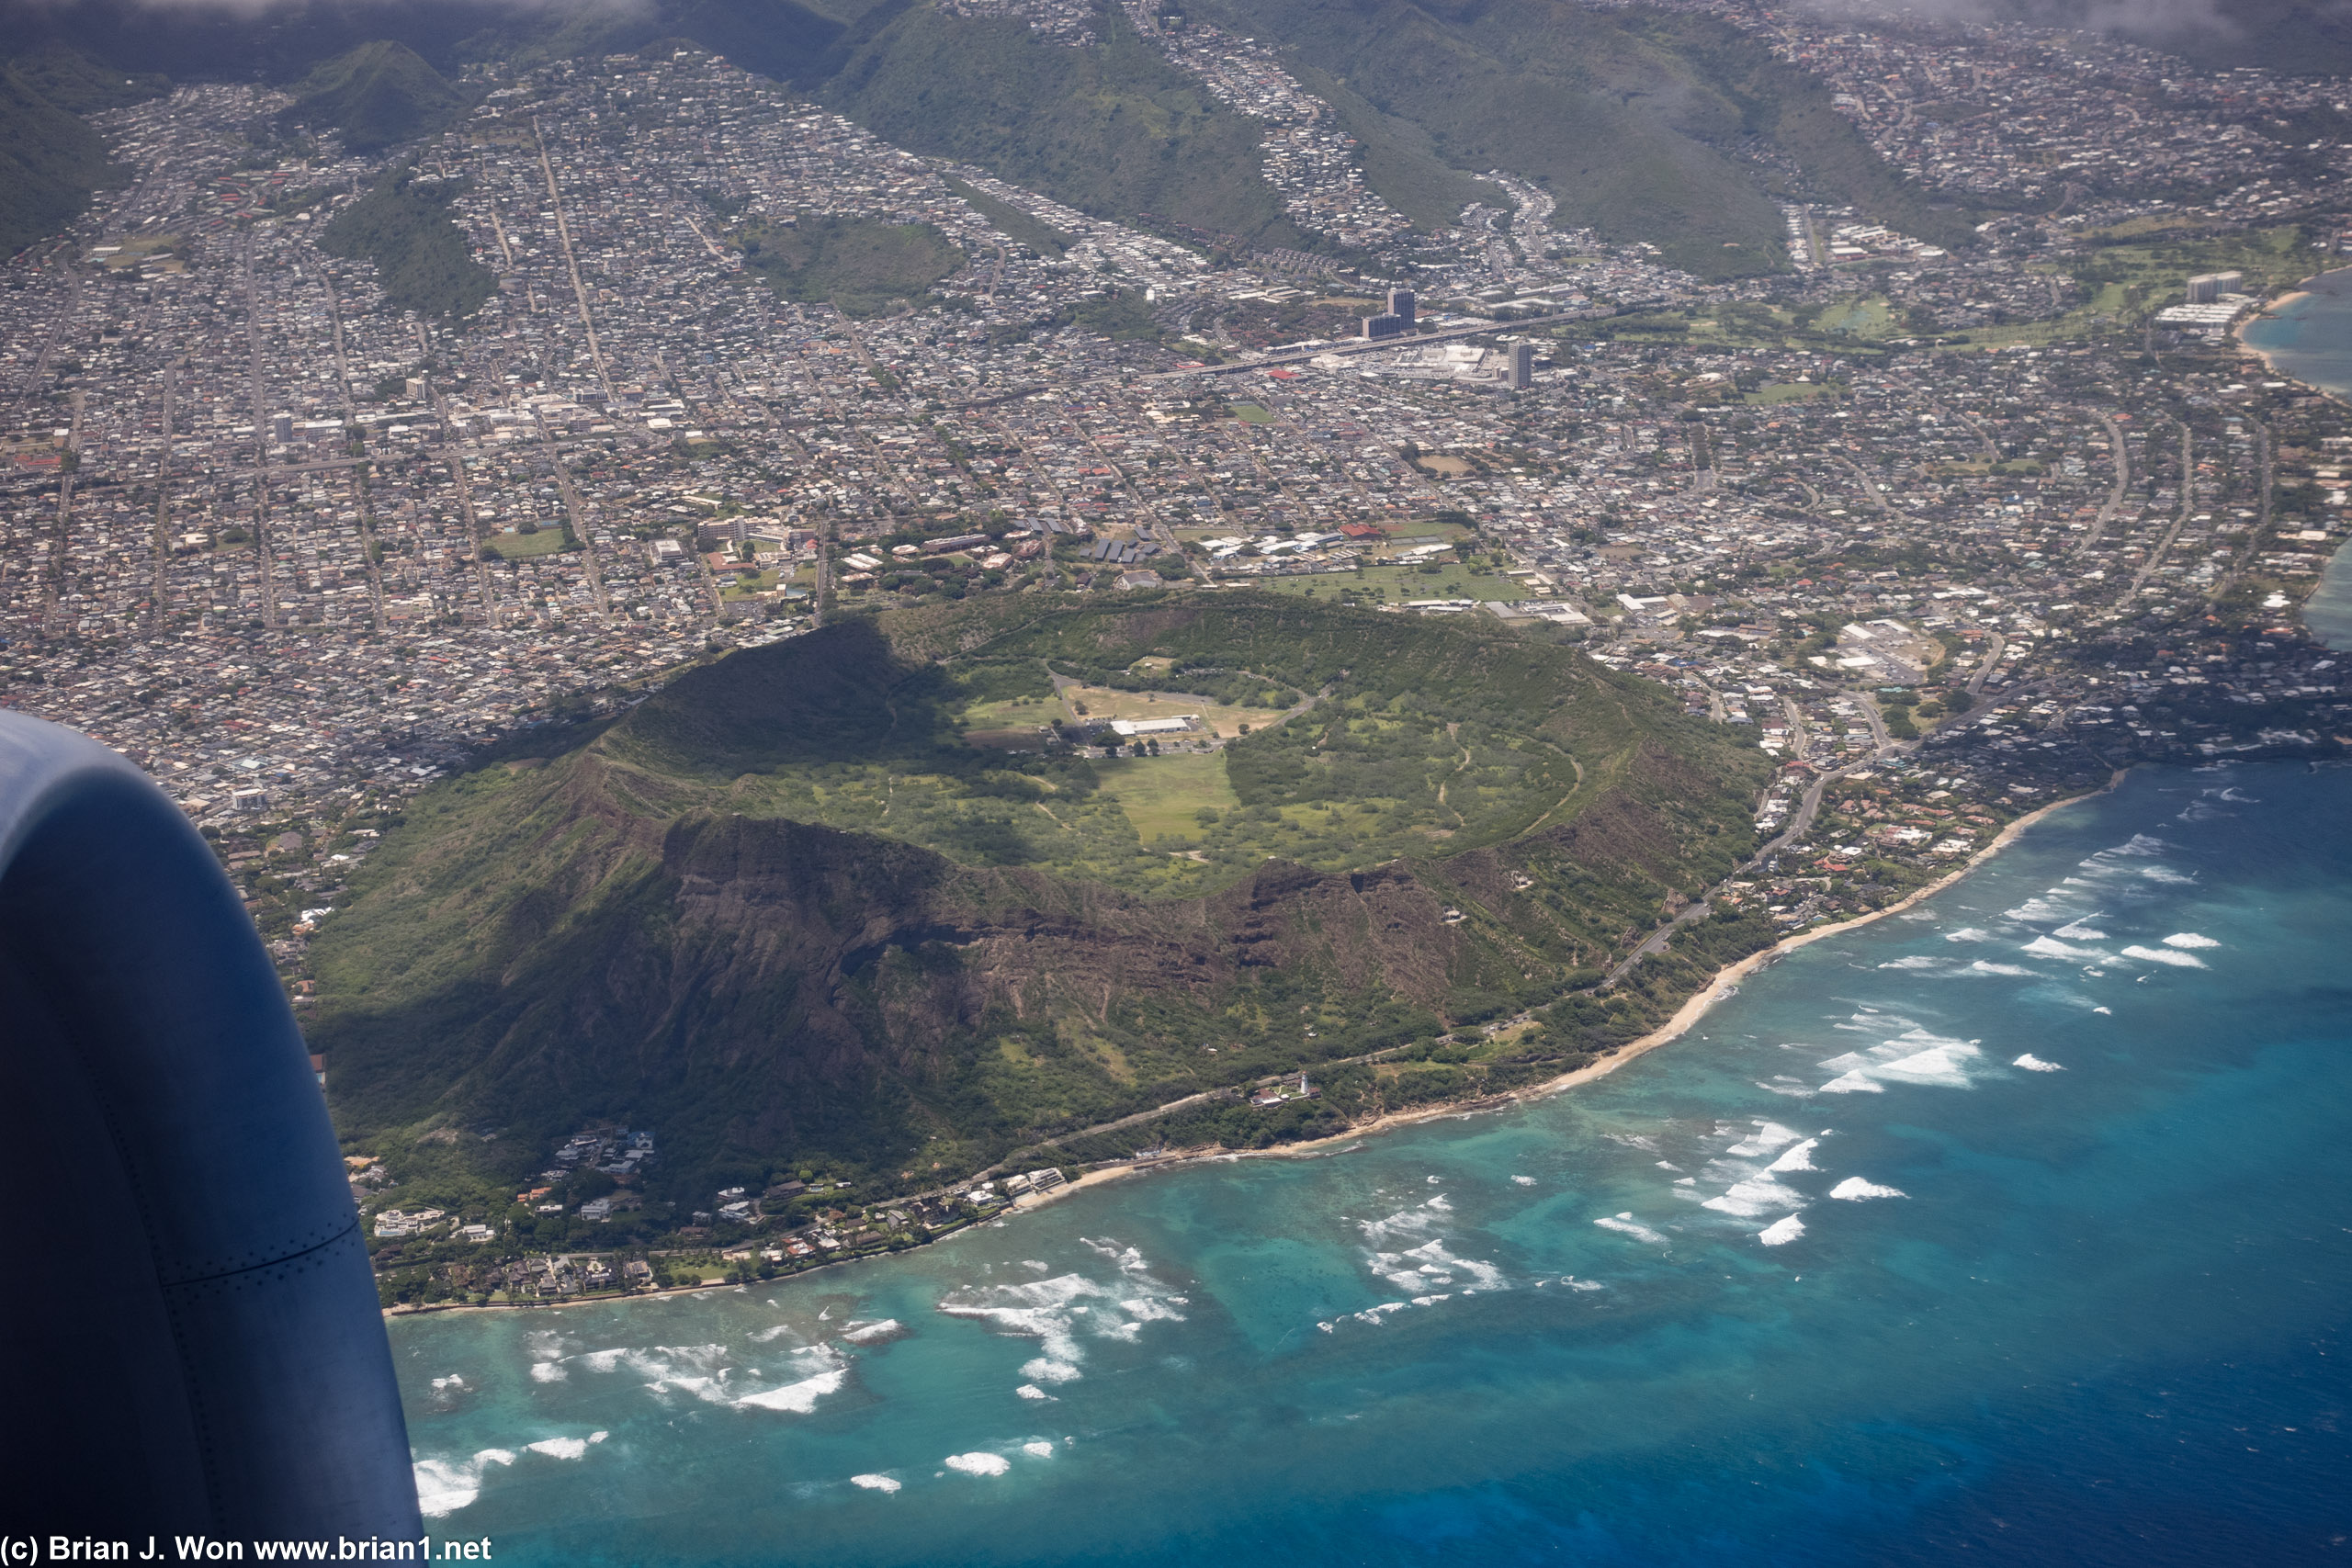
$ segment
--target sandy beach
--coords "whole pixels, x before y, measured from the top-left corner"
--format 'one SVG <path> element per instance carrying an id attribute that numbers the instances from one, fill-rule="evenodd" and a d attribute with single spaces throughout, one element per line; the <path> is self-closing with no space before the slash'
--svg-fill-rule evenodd
<path id="1" fill-rule="evenodd" d="M 2257 311 L 2240 321 L 2232 330 L 2232 336 L 2241 352 L 2260 361 L 2267 371 L 2278 375 L 2278 367 L 2270 353 L 2248 342 L 2245 334 L 2256 322 L 2269 317 L 2308 297 L 2312 291 L 2306 288 L 2299 288 L 2268 301 Z"/>

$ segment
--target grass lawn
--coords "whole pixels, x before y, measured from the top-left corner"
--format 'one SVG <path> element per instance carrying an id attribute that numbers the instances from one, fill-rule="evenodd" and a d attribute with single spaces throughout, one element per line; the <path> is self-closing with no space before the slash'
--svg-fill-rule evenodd
<path id="1" fill-rule="evenodd" d="M 1392 540 L 1410 540 L 1418 544 L 1427 544 L 1442 540 L 1457 544 L 1468 537 L 1469 531 L 1457 524 L 1440 521 L 1434 518 L 1423 517 L 1382 524 Z"/>
<path id="2" fill-rule="evenodd" d="M 990 729 L 1031 728 L 1062 719 L 1066 710 L 1056 697 L 1020 697 L 973 705 L 965 711 L 964 725 L 969 729 Z"/>
<path id="3" fill-rule="evenodd" d="M 2054 320 L 1973 329 L 1954 334 L 1951 341 L 1977 348 L 2042 344 L 2092 334 L 2099 326 L 2134 331 L 2158 310 L 2180 302 L 2182 279 L 2198 273 L 2236 269 L 2248 273 L 2247 290 L 2259 296 L 2273 295 L 2327 265 L 2331 258 L 2303 243 L 2294 226 L 2233 233 L 2167 235 L 2128 223 L 2104 232 L 2109 236 L 2143 236 L 2146 243 L 2108 245 L 2092 251 L 2070 268 L 2097 286 L 2094 299 Z"/>
<path id="4" fill-rule="evenodd" d="M 734 572 L 723 574 L 722 598 L 746 598 L 775 590 L 778 583 L 778 573 L 772 569 L 747 575 Z"/>
<path id="5" fill-rule="evenodd" d="M 503 559 L 514 560 L 563 552 L 565 546 L 565 536 L 561 528 L 542 526 L 536 533 L 526 535 L 511 531 L 496 534 L 484 541 L 486 547 L 494 549 Z"/>
<path id="6" fill-rule="evenodd" d="M 1228 411 L 1234 417 L 1246 423 L 1269 423 L 1276 422 L 1277 416 L 1260 404 L 1252 402 L 1238 402 L 1229 405 Z"/>
<path id="7" fill-rule="evenodd" d="M 1260 728 L 1275 718 L 1282 710 L 1220 705 L 1197 696 L 1161 693 L 1155 702 L 1153 694 L 1087 686 L 1066 688 L 1065 698 L 1087 710 L 1084 716 L 1071 713 L 1069 717 L 1146 719 L 1196 715 L 1219 737 L 1229 739 L 1238 734 L 1243 723 Z M 1003 722 L 1018 723 L 1020 710 L 1006 705 L 989 705 L 987 709 L 973 709 L 973 713 L 1004 711 L 1008 716 Z"/>
<path id="8" fill-rule="evenodd" d="M 898 224 L 871 220 L 804 213 L 789 225 L 757 223 L 732 236 L 745 256 L 746 266 L 786 299 L 803 302 L 831 302 L 854 317 L 883 313 L 903 299 L 921 299 L 931 284 L 952 274 L 965 263 L 965 254 L 935 228 L 923 223 Z"/>
<path id="9" fill-rule="evenodd" d="M 1866 296 L 1826 310 L 1814 323 L 1817 331 L 1857 336 L 1874 337 L 1886 335 L 1894 326 L 1887 299 L 1881 296 Z"/>
<path id="10" fill-rule="evenodd" d="M 1115 798 L 1145 844 L 1163 836 L 1199 839 L 1204 832 L 1194 815 L 1204 807 L 1224 813 L 1238 809 L 1239 803 L 1228 781 L 1223 753 L 1182 754 L 1155 758 L 1107 760 L 1097 763 L 1102 792 Z"/>
<path id="11" fill-rule="evenodd" d="M 1252 581 L 1252 586 L 1270 591 L 1303 594 L 1312 589 L 1315 597 L 1329 601 L 1349 593 L 1373 601 L 1400 604 L 1415 600 L 1454 598 L 1515 602 L 1531 596 L 1522 581 L 1498 575 L 1475 576 L 1460 566 L 1448 566 L 1433 576 L 1421 573 L 1417 567 L 1374 567 L 1359 572 Z"/>

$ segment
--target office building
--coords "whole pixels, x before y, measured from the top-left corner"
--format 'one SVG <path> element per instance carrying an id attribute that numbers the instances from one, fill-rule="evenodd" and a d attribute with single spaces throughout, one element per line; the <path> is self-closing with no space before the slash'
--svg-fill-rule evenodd
<path id="1" fill-rule="evenodd" d="M 1412 330 L 1417 322 L 1417 298 L 1414 290 L 1404 288 L 1391 288 L 1387 294 L 1387 313 L 1399 319 L 1407 331 Z"/>
<path id="2" fill-rule="evenodd" d="M 2226 271 L 2191 276 L 2187 281 L 2186 299 L 2188 304 L 2210 304 L 2217 302 L 2222 295 L 2243 292 L 2244 276 L 2240 271 Z"/>
<path id="3" fill-rule="evenodd" d="M 1401 336 L 1406 333 L 1408 324 L 1406 319 L 1392 311 L 1363 317 L 1363 338 L 1367 341 Z"/>

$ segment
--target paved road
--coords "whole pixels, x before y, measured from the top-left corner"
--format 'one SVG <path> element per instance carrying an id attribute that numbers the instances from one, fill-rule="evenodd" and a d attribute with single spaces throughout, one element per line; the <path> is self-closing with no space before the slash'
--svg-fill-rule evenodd
<path id="1" fill-rule="evenodd" d="M 1966 691 L 1972 708 L 1981 700 L 1983 688 L 2007 649 L 2006 638 L 1999 631 L 1993 631 L 1989 635 L 1980 665 L 1967 682 Z"/>
<path id="2" fill-rule="evenodd" d="M 2123 433 L 2114 417 L 2105 411 L 2092 411 L 2107 433 L 2115 470 L 2115 481 L 2092 526 L 2073 553 L 2077 557 L 2086 554 L 2098 543 L 2125 502 L 2132 477 L 2129 452 Z"/>
<path id="3" fill-rule="evenodd" d="M 71 415 L 61 473 L 57 513 L 44 575 L 43 637 L 53 637 L 62 634 L 64 615 L 61 598 L 68 574 L 68 559 L 71 548 L 73 504 L 81 446 L 85 393 L 78 388 L 71 393 Z"/>
<path id="4" fill-rule="evenodd" d="M 2181 425 L 2181 469 L 2180 502 L 2176 518 L 2163 537 L 2140 567 L 2121 602 L 2127 604 L 2141 593 L 2149 579 L 2162 563 L 2192 514 L 2197 503 L 2197 489 L 2193 452 L 2193 431 L 2184 421 Z"/>
<path id="5" fill-rule="evenodd" d="M 1672 919 L 1659 927 L 1604 976 L 1598 988 L 1612 987 L 1643 959 L 1665 952 L 1673 932 L 1689 923 L 1706 917 L 1713 911 L 1707 899 L 1701 898 L 1685 905 Z"/>
<path id="6" fill-rule="evenodd" d="M 1194 1105 L 1241 1098 L 1240 1087 L 1224 1087 L 1191 1095 L 1139 1112 L 1059 1135 L 1046 1143 L 1017 1150 L 969 1179 L 972 1183 L 982 1181 L 1045 1148 L 1069 1141 L 1136 1126 Z"/>
<path id="7" fill-rule="evenodd" d="M 531 123 L 551 209 L 556 220 L 566 266 L 592 358 L 599 381 L 609 399 L 616 399 L 616 393 L 595 327 L 588 294 L 580 271 L 559 188 L 538 119 L 535 114 Z M 585 548 L 588 543 L 584 536 L 581 542 Z"/>

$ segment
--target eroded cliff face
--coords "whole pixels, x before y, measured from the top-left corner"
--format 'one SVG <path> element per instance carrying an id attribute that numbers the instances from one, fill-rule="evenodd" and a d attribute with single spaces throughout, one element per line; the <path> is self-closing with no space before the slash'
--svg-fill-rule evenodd
<path id="1" fill-rule="evenodd" d="M 1617 938 L 1573 898 L 1578 877 L 1663 891 L 1689 875 L 1690 857 L 1672 822 L 1627 797 L 1606 799 L 1574 822 L 1460 856 L 1331 874 L 1277 861 L 1208 897 L 1153 901 L 1030 870 L 972 868 L 894 840 L 781 819 L 695 813 L 662 825 L 614 806 L 609 782 L 590 766 L 562 788 L 570 809 L 545 836 L 582 846 L 561 876 L 508 906 L 497 977 L 468 977 L 443 1004 L 344 1024 L 338 1076 L 366 1092 L 372 1060 L 411 1029 L 455 1029 L 462 1035 L 451 1080 L 416 1108 L 505 1122 L 619 1113 L 694 1124 L 716 1146 L 748 1148 L 864 1144 L 968 1099 L 1001 1038 L 1052 1042 L 1078 1033 L 1131 1041 L 1133 1077 L 1077 1099 L 1108 1105 L 1204 1088 L 1201 1062 L 1182 1059 L 1234 1032 L 1272 978 L 1294 1012 L 1297 996 L 1352 1002 L 1363 1016 L 1404 1003 L 1444 1018 L 1463 994 L 1490 995 L 1606 956 Z M 1069 1095 L 1046 1092 L 1035 1109 L 1048 1123 Z M 1037 1131 L 1015 1118 L 1006 1135 Z"/>
<path id="2" fill-rule="evenodd" d="M 437 1126 L 506 1127 L 531 1147 L 599 1116 L 658 1127 L 677 1165 L 792 1160 L 814 1150 L 872 1166 L 905 1159 L 928 1140 L 998 1151 L 1199 1090 L 1430 1033 L 1455 1020 L 1552 998 L 1611 962 L 1669 905 L 1730 868 L 1747 822 L 1744 782 L 1711 775 L 1717 743 L 1573 660 L 1506 642 L 1457 649 L 1440 632 L 1308 616 L 1283 605 L 1236 617 L 1228 637 L 1307 638 L 1300 667 L 1365 655 L 1340 636 L 1388 637 L 1435 680 L 1502 682 L 1555 728 L 1533 742 L 1579 752 L 1574 807 L 1500 842 L 1331 871 L 1273 857 L 1204 896 L 1158 897 L 1033 865 L 968 864 L 907 840 L 796 818 L 800 794 L 908 740 L 904 715 L 941 696 L 939 666 L 910 662 L 890 678 L 849 633 L 763 664 L 722 663 L 683 682 L 607 735 L 561 756 L 500 765 L 422 798 L 322 942 L 316 1042 L 331 1054 L 336 1114 L 360 1134 Z M 1204 633 L 1192 609 L 1125 613 L 1087 645 L 1114 653 Z"/>

